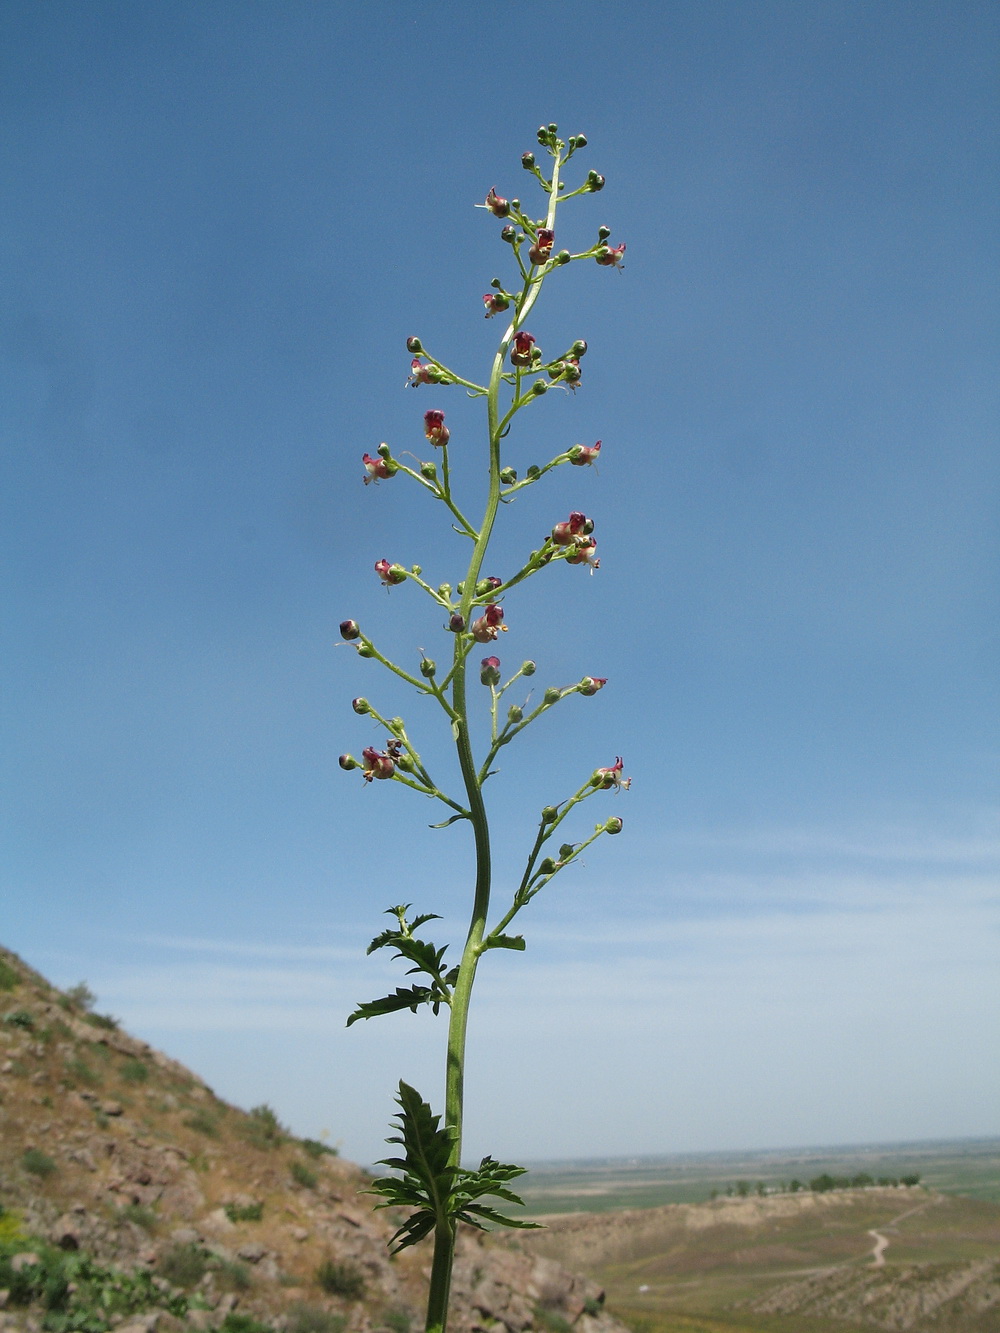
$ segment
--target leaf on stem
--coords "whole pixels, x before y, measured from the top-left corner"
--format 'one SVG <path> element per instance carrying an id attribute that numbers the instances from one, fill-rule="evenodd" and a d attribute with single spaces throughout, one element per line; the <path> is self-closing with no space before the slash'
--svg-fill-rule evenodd
<path id="1" fill-rule="evenodd" d="M 359 1020 L 407 1009 L 415 1013 L 418 1007 L 425 1004 L 431 1004 L 436 1015 L 446 998 L 437 990 L 426 986 L 414 986 L 409 988 L 397 988 L 395 993 L 370 1002 L 360 1003 L 347 1020 L 346 1027 Z"/>
<path id="2" fill-rule="evenodd" d="M 519 935 L 515 936 L 510 936 L 505 934 L 488 936 L 486 943 L 486 948 L 502 948 L 517 951 L 525 951 L 526 945 L 523 936 Z"/>

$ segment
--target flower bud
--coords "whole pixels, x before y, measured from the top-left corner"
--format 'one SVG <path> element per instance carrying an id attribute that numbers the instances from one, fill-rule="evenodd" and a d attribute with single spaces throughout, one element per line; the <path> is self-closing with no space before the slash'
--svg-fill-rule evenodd
<path id="1" fill-rule="evenodd" d="M 490 686 L 495 686 L 499 683 L 500 677 L 500 659 L 494 656 L 482 658 L 480 678 L 483 685 Z"/>
<path id="2" fill-rule="evenodd" d="M 527 677 L 533 675 L 537 669 L 535 661 L 527 660 L 521 665 L 521 674 Z"/>
<path id="3" fill-rule="evenodd" d="M 479 581 L 476 586 L 476 597 L 483 596 L 502 586 L 502 580 L 495 576 L 487 576 Z"/>
<path id="4" fill-rule="evenodd" d="M 354 757 L 349 754 L 342 754 L 338 760 L 339 765 L 344 771 L 349 771 L 360 766 L 358 761 Z"/>
<path id="5" fill-rule="evenodd" d="M 603 189 L 605 184 L 605 178 L 597 172 L 592 170 L 588 174 L 586 185 L 591 192 L 597 192 Z"/>
<path id="6" fill-rule="evenodd" d="M 543 859 L 538 868 L 540 873 L 546 875 L 551 875 L 555 873 L 557 867 L 555 861 L 550 857 Z"/>
<path id="7" fill-rule="evenodd" d="M 514 225 L 508 224 L 502 228 L 500 235 L 502 240 L 509 244 L 513 244 L 517 235 L 517 230 Z"/>
<path id="8" fill-rule="evenodd" d="M 453 632 L 458 633 L 464 631 L 465 627 L 465 621 L 463 616 L 459 613 L 455 611 L 450 618 L 449 625 L 449 629 Z"/>
<path id="9" fill-rule="evenodd" d="M 500 471 L 499 478 L 502 484 L 507 485 L 512 485 L 516 483 L 517 479 L 517 473 L 515 469 L 511 467 L 506 467 Z"/>
<path id="10" fill-rule="evenodd" d="M 447 583 L 443 583 L 438 586 L 437 592 L 441 597 L 448 598 L 452 591 L 451 585 Z"/>
<path id="11" fill-rule="evenodd" d="M 409 336 L 406 341 L 406 348 L 411 354 L 418 355 L 424 352 L 420 338 L 415 336 Z"/>
<path id="12" fill-rule="evenodd" d="M 363 643 L 358 645 L 357 650 L 358 656 L 365 658 L 370 658 L 374 656 L 374 650 L 368 645 Z"/>
<path id="13" fill-rule="evenodd" d="M 541 814 L 541 818 L 544 823 L 551 823 L 555 821 L 558 815 L 558 811 L 556 807 L 550 805 L 543 808 Z"/>
<path id="14" fill-rule="evenodd" d="M 555 262 L 560 265 L 564 265 L 570 262 L 572 257 L 570 252 L 564 249 L 558 252 L 555 257 Z"/>
<path id="15" fill-rule="evenodd" d="M 523 718 L 523 711 L 521 707 L 517 705 L 512 705 L 508 710 L 508 722 L 511 724 L 517 724 L 521 722 Z"/>
<path id="16" fill-rule="evenodd" d="M 437 472 L 436 464 L 431 460 L 421 464 L 420 471 L 422 476 L 426 479 L 431 480 L 436 480 Z"/>
<path id="17" fill-rule="evenodd" d="M 388 459 L 391 454 L 391 448 L 385 441 L 379 444 L 376 452 L 382 459 Z"/>
<path id="18" fill-rule="evenodd" d="M 581 149 L 587 146 L 588 141 L 585 135 L 579 134 L 574 137 L 576 138 L 570 140 L 571 145 L 578 149 Z"/>
<path id="19" fill-rule="evenodd" d="M 560 861 L 564 861 L 573 855 L 575 848 L 573 844 L 567 844 L 562 845 L 559 850 L 559 857 Z"/>
<path id="20" fill-rule="evenodd" d="M 383 586 L 389 587 L 404 582 L 407 574 L 399 564 L 392 564 L 384 558 L 375 563 L 375 571 L 379 576 Z"/>
<path id="21" fill-rule="evenodd" d="M 395 762 L 398 768 L 406 772 L 412 772 L 415 766 L 412 758 L 406 752 L 396 756 Z"/>
<path id="22" fill-rule="evenodd" d="M 623 827 L 623 821 L 620 817 L 612 816 L 604 823 L 604 831 L 612 835 L 620 833 Z"/>
<path id="23" fill-rule="evenodd" d="M 495 187 L 491 187 L 485 201 L 485 207 L 489 209 L 496 217 L 501 218 L 506 217 L 509 212 L 509 205 L 507 200 L 497 195 Z"/>
<path id="24" fill-rule="evenodd" d="M 339 630 L 343 639 L 348 640 L 356 640 L 360 635 L 360 628 L 354 620 L 346 620 L 340 623 Z"/>
<path id="25" fill-rule="evenodd" d="M 352 707 L 355 712 L 360 715 L 364 715 L 370 713 L 370 703 L 363 697 L 359 697 L 352 700 Z"/>
<path id="26" fill-rule="evenodd" d="M 428 679 L 432 679 L 436 673 L 436 664 L 434 660 L 427 658 L 421 658 L 420 671 L 422 676 Z"/>
<path id="27" fill-rule="evenodd" d="M 543 700 L 545 704 L 552 705 L 562 697 L 561 690 L 555 687 L 549 687 L 544 691 Z"/>
<path id="28" fill-rule="evenodd" d="M 540 396 L 546 392 L 549 386 L 547 382 L 542 380 L 536 380 L 532 386 L 532 393 L 537 396 Z"/>
<path id="29" fill-rule="evenodd" d="M 396 717 L 389 720 L 388 725 L 389 730 L 396 736 L 401 736 L 405 730 L 405 724 L 402 718 Z"/>
<path id="30" fill-rule="evenodd" d="M 581 682 L 579 688 L 579 693 L 589 697 L 595 695 L 607 682 L 607 678 L 597 678 L 585 676 Z"/>
<path id="31" fill-rule="evenodd" d="M 588 343 L 584 340 L 580 339 L 573 342 L 570 352 L 571 356 L 578 359 L 585 355 L 588 349 Z"/>
<path id="32" fill-rule="evenodd" d="M 592 464 L 597 460 L 601 447 L 602 441 L 597 441 L 594 446 L 573 445 L 569 452 L 569 462 L 575 466 L 582 466 Z"/>
<path id="33" fill-rule="evenodd" d="M 419 564 L 414 564 L 411 568 L 411 573 L 415 576 L 419 577 L 422 573 L 422 568 Z"/>
<path id="34" fill-rule="evenodd" d="M 601 225 L 598 230 L 598 235 L 599 241 L 605 241 L 611 236 L 611 228 L 605 225 Z"/>
<path id="35" fill-rule="evenodd" d="M 530 152 L 527 152 L 523 154 L 521 159 L 522 167 L 527 170 L 532 170 L 535 165 L 535 159 L 534 154 Z"/>

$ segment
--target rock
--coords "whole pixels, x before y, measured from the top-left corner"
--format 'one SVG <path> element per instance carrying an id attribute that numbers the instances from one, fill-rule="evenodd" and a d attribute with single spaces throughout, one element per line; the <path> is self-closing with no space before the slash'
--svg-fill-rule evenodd
<path id="1" fill-rule="evenodd" d="M 113 1101 L 109 1101 L 102 1104 L 101 1110 L 107 1117 L 117 1117 L 124 1115 L 124 1108 L 121 1103 Z"/>
<path id="2" fill-rule="evenodd" d="M 60 1217 L 50 1231 L 50 1238 L 53 1244 L 64 1250 L 79 1250 L 83 1233 L 79 1217 L 68 1213 Z"/>
<path id="3" fill-rule="evenodd" d="M 310 1233 L 306 1228 L 299 1226 L 290 1227 L 289 1233 L 294 1240 L 301 1243 L 309 1239 Z"/>
<path id="4" fill-rule="evenodd" d="M 268 1252 L 266 1246 L 258 1242 L 250 1242 L 240 1247 L 237 1251 L 238 1257 L 252 1264 L 256 1264 L 260 1263 Z"/>
<path id="5" fill-rule="evenodd" d="M 191 1227 L 182 1226 L 173 1229 L 170 1233 L 170 1239 L 179 1245 L 188 1244 L 200 1244 L 202 1239 L 200 1233 L 195 1229 Z"/>
<path id="6" fill-rule="evenodd" d="M 219 1207 L 208 1214 L 201 1220 L 203 1225 L 210 1228 L 214 1231 L 223 1233 L 235 1230 L 235 1225 L 230 1219 L 223 1207 Z"/>

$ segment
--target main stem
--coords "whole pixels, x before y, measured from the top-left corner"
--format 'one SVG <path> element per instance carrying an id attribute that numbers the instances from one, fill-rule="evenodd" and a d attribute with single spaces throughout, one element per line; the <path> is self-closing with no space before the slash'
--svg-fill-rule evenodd
<path id="1" fill-rule="evenodd" d="M 489 824 L 469 732 L 466 692 L 467 656 L 456 642 L 452 687 L 452 703 L 456 719 L 456 745 L 474 833 L 476 860 L 476 875 L 473 910 L 458 976 L 451 999 L 446 1071 L 445 1123 L 455 1131 L 450 1164 L 460 1166 L 464 1108 L 464 1079 L 467 1027 L 471 994 L 486 929 L 491 889 L 491 853 Z M 503 370 L 511 342 L 537 299 L 543 280 L 530 281 L 494 358 L 487 396 L 489 447 L 489 487 L 485 513 L 465 578 L 460 610 L 467 627 L 470 622 L 472 604 L 500 503 L 500 467 L 501 419 L 499 401 Z M 455 1223 L 442 1220 L 435 1230 L 432 1268 L 425 1329 L 427 1333 L 445 1333 L 455 1244 Z M 550 194 L 545 226 L 553 231 L 558 200 L 561 156 L 554 156 Z"/>

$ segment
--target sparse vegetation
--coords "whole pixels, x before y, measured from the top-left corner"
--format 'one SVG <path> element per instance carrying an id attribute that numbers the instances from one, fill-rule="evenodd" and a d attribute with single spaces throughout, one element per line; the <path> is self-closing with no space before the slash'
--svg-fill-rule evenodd
<path id="1" fill-rule="evenodd" d="M 90 1011 L 96 1003 L 97 997 L 84 980 L 66 990 L 64 997 L 72 1007 L 86 1012 Z"/>
<path id="2" fill-rule="evenodd" d="M 262 1149 L 270 1149 L 281 1145 L 286 1139 L 288 1132 L 281 1124 L 274 1110 L 268 1104 L 262 1104 L 251 1109 L 242 1124 L 241 1131 L 248 1142 Z"/>
<path id="3" fill-rule="evenodd" d="M 225 1206 L 225 1212 L 230 1221 L 234 1223 L 245 1222 L 258 1222 L 262 1220 L 263 1214 L 263 1202 L 256 1201 L 251 1203 L 243 1204 L 230 1203 Z"/>
<path id="4" fill-rule="evenodd" d="M 14 990 L 19 983 L 20 979 L 16 971 L 8 964 L 4 960 L 0 959 L 0 992 L 8 992 Z"/>
<path id="5" fill-rule="evenodd" d="M 346 1321 L 344 1316 L 327 1311 L 319 1307 L 297 1302 L 289 1311 L 286 1333 L 343 1333 Z M 392 1333 L 409 1333 L 410 1320 L 407 1315 L 405 1328 L 396 1327 L 386 1322 Z"/>
<path id="6" fill-rule="evenodd" d="M 383 1325 L 392 1333 L 410 1333 L 413 1317 L 409 1310 L 397 1307 L 384 1312 L 382 1319 Z"/>
<path id="7" fill-rule="evenodd" d="M 183 1120 L 183 1124 L 187 1127 L 212 1138 L 219 1138 L 218 1119 L 206 1110 L 199 1108 Z"/>
<path id="8" fill-rule="evenodd" d="M 119 1072 L 122 1079 L 126 1082 L 134 1084 L 142 1084 L 147 1082 L 149 1078 L 149 1066 L 144 1062 L 136 1058 L 130 1058 L 123 1062 Z"/>
<path id="9" fill-rule="evenodd" d="M 338 1150 L 321 1141 L 308 1138 L 301 1141 L 301 1145 L 303 1149 L 310 1157 L 319 1158 L 324 1155 L 337 1156 Z"/>
<path id="10" fill-rule="evenodd" d="M 237 1292 L 245 1292 L 253 1286 L 250 1268 L 243 1261 L 219 1258 L 215 1270 L 216 1280 L 221 1289 Z"/>
<path id="11" fill-rule="evenodd" d="M 41 1179 L 46 1179 L 55 1173 L 57 1169 L 55 1161 L 39 1149 L 31 1147 L 24 1152 L 21 1159 L 22 1168 Z"/>
<path id="12" fill-rule="evenodd" d="M 234 1311 L 230 1311 L 225 1317 L 220 1326 L 221 1333 L 274 1333 L 271 1325 L 248 1314 Z"/>
<path id="13" fill-rule="evenodd" d="M 314 1189 L 318 1182 L 318 1176 L 316 1172 L 300 1161 L 293 1161 L 290 1170 L 291 1176 L 296 1183 L 306 1188 Z"/>
<path id="14" fill-rule="evenodd" d="M 29 1010 L 23 1009 L 18 1009 L 7 1013 L 4 1020 L 9 1026 L 30 1032 L 34 1030 L 35 1024 L 35 1020 L 33 1015 Z"/>
<path id="15" fill-rule="evenodd" d="M 328 1259 L 322 1262 L 316 1270 L 315 1279 L 317 1283 L 324 1291 L 350 1299 L 359 1299 L 364 1295 L 365 1283 L 364 1276 L 361 1270 L 356 1264 L 349 1262 L 338 1262 Z"/>
<path id="16" fill-rule="evenodd" d="M 65 1060 L 65 1071 L 73 1080 L 91 1087 L 100 1085 L 103 1079 L 81 1057 L 75 1056 Z"/>
<path id="17" fill-rule="evenodd" d="M 151 1208 L 139 1203 L 130 1203 L 121 1209 L 119 1215 L 123 1220 L 139 1226 L 148 1232 L 155 1229 L 158 1219 L 155 1211 Z"/>
<path id="18" fill-rule="evenodd" d="M 120 1020 L 112 1015 L 104 1015 L 91 1012 L 86 1014 L 85 1021 L 95 1028 L 107 1030 L 117 1030 L 120 1026 Z"/>
<path id="19" fill-rule="evenodd" d="M 194 1243 L 181 1243 L 175 1245 L 161 1257 L 157 1266 L 158 1273 L 174 1286 L 188 1289 L 194 1287 L 204 1276 L 208 1268 L 209 1257 L 206 1251 Z"/>

